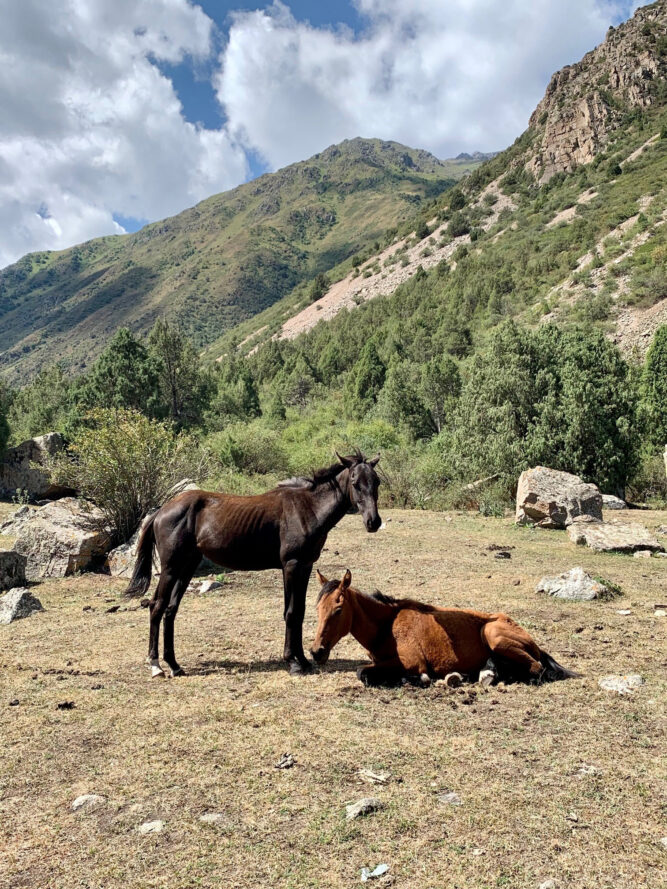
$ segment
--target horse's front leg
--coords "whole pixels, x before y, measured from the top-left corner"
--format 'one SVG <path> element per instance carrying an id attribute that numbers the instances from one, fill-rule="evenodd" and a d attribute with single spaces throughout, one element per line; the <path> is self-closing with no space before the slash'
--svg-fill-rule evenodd
<path id="1" fill-rule="evenodd" d="M 398 659 L 391 659 L 393 660 L 376 663 L 361 667 L 357 671 L 357 677 L 366 687 L 391 686 L 398 685 L 406 674 L 405 668 Z"/>
<path id="2" fill-rule="evenodd" d="M 284 660 L 288 662 L 290 674 L 295 675 L 301 675 L 311 673 L 313 669 L 311 664 L 307 659 L 303 651 L 302 630 L 305 608 L 307 587 L 312 569 L 312 564 L 304 564 L 292 559 L 284 565 L 283 570 L 285 611 L 284 616 L 286 626 L 285 633 Z"/>

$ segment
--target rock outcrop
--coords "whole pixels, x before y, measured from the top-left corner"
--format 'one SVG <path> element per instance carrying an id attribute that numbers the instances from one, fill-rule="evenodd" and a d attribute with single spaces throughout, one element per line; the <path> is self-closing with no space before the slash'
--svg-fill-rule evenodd
<path id="1" fill-rule="evenodd" d="M 639 551 L 661 552 L 665 549 L 658 541 L 645 527 L 638 523 L 604 522 L 574 522 L 568 528 L 568 534 L 573 542 L 580 545 L 586 545 L 597 552 L 614 552 L 631 553 Z"/>
<path id="2" fill-rule="evenodd" d="M 71 489 L 52 483 L 48 472 L 38 466 L 45 464 L 46 460 L 61 451 L 64 446 L 63 437 L 58 433 L 52 432 L 23 442 L 18 446 L 8 449 L 0 466 L 0 496 L 24 496 L 31 500 L 48 499 L 56 499 L 73 493 Z"/>
<path id="3" fill-rule="evenodd" d="M 556 173 L 572 171 L 576 166 L 591 162 L 599 151 L 604 149 L 612 132 L 631 109 L 651 106 L 657 101 L 659 85 L 667 73 L 667 58 L 661 48 L 667 32 L 667 18 L 664 2 L 659 2 L 639 9 L 631 19 L 616 28 L 610 28 L 604 42 L 583 57 L 580 62 L 565 67 L 553 75 L 543 98 L 530 118 L 530 128 L 538 136 L 531 147 L 527 167 L 539 181 L 546 182 Z"/>
<path id="4" fill-rule="evenodd" d="M 108 549 L 109 532 L 104 526 L 102 513 L 94 506 L 72 497 L 67 497 L 38 508 L 24 506 L 0 526 L 0 533 L 10 535 L 16 538 L 13 549 L 26 557 L 26 576 L 29 581 L 50 577 L 63 577 L 80 570 L 86 570 L 102 560 Z"/>
<path id="5" fill-rule="evenodd" d="M 39 599 L 32 595 L 28 589 L 24 588 L 16 588 L 10 590 L 4 595 L 0 597 L 0 624 L 6 625 L 16 620 L 27 617 L 36 612 L 44 610 Z"/>
<path id="6" fill-rule="evenodd" d="M 602 494 L 603 508 L 609 510 L 622 510 L 627 508 L 627 505 L 625 501 L 613 495 Z"/>
<path id="7" fill-rule="evenodd" d="M 26 581 L 26 556 L 12 550 L 0 550 L 0 590 L 4 590 L 22 586 Z"/>
<path id="8" fill-rule="evenodd" d="M 597 486 L 585 482 L 577 476 L 545 467 L 537 466 L 522 473 L 518 482 L 516 500 L 516 523 L 521 524 L 534 524 L 544 528 L 561 529 L 569 525 L 576 517 L 585 516 L 598 521 L 602 521 L 602 496 Z"/>

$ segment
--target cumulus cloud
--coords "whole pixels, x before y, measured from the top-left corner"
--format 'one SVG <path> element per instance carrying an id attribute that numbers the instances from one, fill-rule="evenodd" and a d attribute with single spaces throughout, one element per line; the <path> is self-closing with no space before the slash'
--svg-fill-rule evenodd
<path id="1" fill-rule="evenodd" d="M 611 19 L 628 12 L 628 4 L 606 0 L 442 0 L 355 0 L 368 25 L 361 35 L 346 29 L 316 28 L 294 19 L 286 5 L 276 0 L 269 9 L 235 14 L 216 83 L 218 97 L 228 115 L 230 132 L 245 145 L 261 153 L 273 168 L 315 153 L 330 144 L 359 135 L 393 139 L 447 157 L 460 151 L 501 149 L 511 142 L 525 127 L 552 71 L 577 60 L 603 38 Z"/>
<path id="2" fill-rule="evenodd" d="M 188 0 L 71 0 L 54 4 L 51 0 L 4 0 L 0 33 L 0 231 L 0 267 L 34 249 L 60 249 L 90 237 L 122 231 L 112 216 L 155 219 L 174 213 L 209 195 L 242 182 L 248 169 L 245 153 L 224 130 L 207 130 L 188 123 L 171 81 L 160 72 L 157 62 L 180 63 L 187 57 L 202 59 L 211 52 L 212 21 Z"/>

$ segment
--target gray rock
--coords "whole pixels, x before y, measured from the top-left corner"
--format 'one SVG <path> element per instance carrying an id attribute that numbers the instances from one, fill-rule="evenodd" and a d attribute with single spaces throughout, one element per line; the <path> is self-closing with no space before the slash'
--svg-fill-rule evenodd
<path id="1" fill-rule="evenodd" d="M 620 695 L 627 695 L 631 694 L 645 683 L 640 674 L 627 674 L 625 675 L 609 675 L 599 680 L 598 684 L 602 689 L 616 692 Z"/>
<path id="2" fill-rule="evenodd" d="M 0 550 L 0 590 L 4 590 L 24 585 L 26 581 L 26 575 L 25 573 L 27 560 L 25 556 L 12 550 Z"/>
<path id="3" fill-rule="evenodd" d="M 643 549 L 641 550 L 637 550 L 632 554 L 636 558 L 651 558 L 653 552 L 649 549 Z"/>
<path id="4" fill-rule="evenodd" d="M 138 543 L 141 532 L 149 519 L 154 513 L 152 512 L 142 520 L 141 525 L 128 542 L 117 547 L 110 551 L 107 557 L 106 565 L 111 575 L 115 577 L 127 578 L 131 578 L 137 556 L 137 551 Z M 156 551 L 154 551 L 154 568 L 159 571 L 159 558 Z"/>
<path id="5" fill-rule="evenodd" d="M 389 865 L 382 863 L 371 869 L 364 866 L 361 870 L 361 881 L 363 882 L 383 876 L 389 871 Z"/>
<path id="6" fill-rule="evenodd" d="M 84 501 L 69 496 L 37 509 L 20 510 L 7 522 L 0 526 L 0 532 L 16 537 L 13 549 L 26 557 L 26 576 L 29 581 L 50 577 L 62 577 L 90 567 L 97 561 L 101 560 L 107 551 L 109 534 L 103 523 L 103 516 L 100 510 Z"/>
<path id="7" fill-rule="evenodd" d="M 76 798 L 73 802 L 71 807 L 73 812 L 80 812 L 82 813 L 94 811 L 106 804 L 106 800 L 103 796 L 96 794 L 85 794 Z"/>
<path id="8" fill-rule="evenodd" d="M 200 590 L 201 593 L 205 593 L 223 588 L 223 583 L 215 580 L 205 580 L 201 583 Z"/>
<path id="9" fill-rule="evenodd" d="M 518 482 L 516 500 L 516 524 L 533 524 L 543 528 L 558 529 L 568 526 L 576 517 L 584 515 L 602 521 L 602 496 L 596 485 L 586 483 L 577 476 L 545 467 L 537 466 L 522 473 Z"/>
<path id="10" fill-rule="evenodd" d="M 439 802 L 449 805 L 459 806 L 462 805 L 462 800 L 458 793 L 451 791 L 450 791 L 439 794 L 437 798 Z"/>
<path id="11" fill-rule="evenodd" d="M 40 601 L 25 588 L 16 588 L 10 590 L 0 598 L 0 624 L 7 625 L 16 620 L 28 617 L 34 613 L 40 611 L 45 611 Z"/>
<path id="12" fill-rule="evenodd" d="M 568 534 L 573 542 L 580 545 L 588 545 L 591 549 L 601 552 L 623 552 L 628 553 L 640 550 L 662 551 L 663 547 L 650 533 L 645 527 L 637 523 L 604 522 L 584 523 L 577 522 L 568 526 Z"/>
<path id="13" fill-rule="evenodd" d="M 603 598 L 611 598 L 614 594 L 609 588 L 594 579 L 580 567 L 576 567 L 557 576 L 546 576 L 541 579 L 535 588 L 538 593 L 544 593 L 557 598 L 576 601 L 588 601 Z"/>
<path id="14" fill-rule="evenodd" d="M 141 824 L 137 829 L 140 834 L 145 835 L 157 833 L 161 832 L 165 826 L 165 822 L 159 819 Z"/>
<path id="15" fill-rule="evenodd" d="M 52 432 L 23 442 L 15 447 L 7 449 L 3 460 L 0 464 L 0 496 L 14 496 L 21 493 L 33 500 L 45 498 L 54 499 L 74 493 L 70 488 L 52 483 L 48 471 L 39 467 L 63 449 L 64 443 L 62 436 L 58 433 Z"/>
<path id="16" fill-rule="evenodd" d="M 368 815 L 380 810 L 384 807 L 383 802 L 376 798 L 369 797 L 363 798 L 356 802 L 346 806 L 346 820 L 352 820 L 358 817 Z"/>
<path id="17" fill-rule="evenodd" d="M 206 824 L 218 824 L 226 822 L 226 816 L 221 813 L 205 813 L 199 817 L 199 821 Z"/>
<path id="18" fill-rule="evenodd" d="M 603 505 L 603 509 L 614 510 L 621 510 L 627 508 L 626 502 L 619 498 L 613 495 L 603 494 L 602 497 Z"/>

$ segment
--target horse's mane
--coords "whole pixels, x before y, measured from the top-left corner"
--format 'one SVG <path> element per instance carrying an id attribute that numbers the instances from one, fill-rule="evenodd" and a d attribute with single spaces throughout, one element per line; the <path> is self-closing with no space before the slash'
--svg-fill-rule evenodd
<path id="1" fill-rule="evenodd" d="M 279 482 L 277 487 L 306 488 L 309 490 L 313 490 L 324 484 L 332 482 L 345 467 L 342 462 L 337 462 L 331 466 L 315 470 L 310 478 L 306 477 L 295 477 Z M 353 465 L 365 463 L 367 459 L 361 451 L 356 450 L 355 454 L 349 456 L 344 459 L 351 461 Z"/>
<path id="2" fill-rule="evenodd" d="M 398 599 L 376 590 L 371 593 L 366 593 L 355 589 L 353 591 L 364 597 L 392 607 L 398 610 L 404 608 L 410 608 L 423 613 L 432 613 L 437 610 L 437 606 L 430 605 L 419 601 L 407 598 Z M 319 603 L 323 597 L 334 591 L 339 587 L 340 580 L 328 580 L 321 588 L 316 602 Z"/>
<path id="3" fill-rule="evenodd" d="M 389 605 L 397 609 L 406 608 L 410 608 L 425 613 L 431 613 L 437 610 L 437 606 L 432 605 L 408 598 L 404 598 L 398 599 L 383 593 L 376 589 L 372 594 L 361 593 L 366 597 L 387 605 Z"/>

